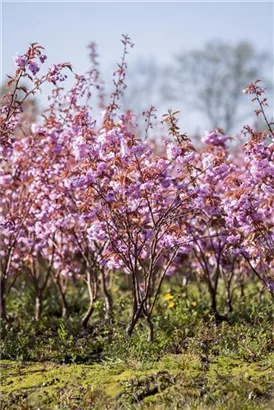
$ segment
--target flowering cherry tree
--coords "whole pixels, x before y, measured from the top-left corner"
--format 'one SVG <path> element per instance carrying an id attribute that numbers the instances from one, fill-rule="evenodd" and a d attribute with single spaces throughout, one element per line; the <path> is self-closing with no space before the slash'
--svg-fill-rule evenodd
<path id="1" fill-rule="evenodd" d="M 119 101 L 125 87 L 128 48 L 134 46 L 128 36 L 122 36 L 123 50 L 122 60 L 114 74 L 114 90 L 107 103 L 99 73 L 95 45 L 90 46 L 92 67 L 84 76 L 74 73 L 69 63 L 53 64 L 43 76 L 39 77 L 40 70 L 46 59 L 41 46 L 34 42 L 25 54 L 15 56 L 16 72 L 9 82 L 12 91 L 4 96 L 0 114 L 1 146 L 0 180 L 1 268 L 1 316 L 8 321 L 7 300 L 20 275 L 28 277 L 35 291 L 34 318 L 40 320 L 45 292 L 53 283 L 56 288 L 63 316 L 69 315 L 67 288 L 77 281 L 85 283 L 89 302 L 81 323 L 86 327 L 94 310 L 95 302 L 103 296 L 105 303 L 106 318 L 111 319 L 113 301 L 110 284 L 113 275 L 123 275 L 129 279 L 132 311 L 126 332 L 129 338 L 139 320 L 144 319 L 148 327 L 148 340 L 153 341 L 153 312 L 165 278 L 173 274 L 187 275 L 181 269 L 183 263 L 188 275 L 205 284 L 211 301 L 211 310 L 217 319 L 224 319 L 219 313 L 218 298 L 221 280 L 225 286 L 228 311 L 233 311 L 233 291 L 247 279 L 258 280 L 274 295 L 273 259 L 274 223 L 273 201 L 274 197 L 273 123 L 267 120 L 264 108 L 268 103 L 258 82 L 250 84 L 245 90 L 260 106 L 255 113 L 264 117 L 267 131 L 259 133 L 246 126 L 243 131 L 248 140 L 239 150 L 240 154 L 236 157 L 229 148 L 229 136 L 219 128 L 205 133 L 203 148 L 196 150 L 186 134 L 182 134 L 178 126 L 177 112 L 169 110 L 161 122 L 168 127 L 166 140 L 162 147 L 148 138 L 148 130 L 156 118 L 154 106 L 144 113 L 148 125 L 144 135 L 139 135 L 134 115 L 131 111 L 122 112 Z M 23 114 L 26 99 L 37 92 L 45 81 L 53 85 L 48 106 L 39 120 L 26 126 Z M 92 117 L 91 96 L 99 91 L 99 107 L 104 109 L 101 121 Z M 69 68 L 75 80 L 73 87 L 66 92 L 60 84 L 67 78 L 63 71 Z M 21 80 L 28 80 L 28 86 L 21 86 Z M 25 96 L 19 97 L 19 90 Z"/>

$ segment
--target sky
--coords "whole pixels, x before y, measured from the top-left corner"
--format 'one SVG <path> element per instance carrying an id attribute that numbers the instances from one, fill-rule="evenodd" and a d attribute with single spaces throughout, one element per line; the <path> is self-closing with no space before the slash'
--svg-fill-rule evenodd
<path id="1" fill-rule="evenodd" d="M 132 66 L 141 58 L 153 60 L 156 64 L 170 64 L 174 55 L 182 51 L 202 48 L 205 42 L 213 38 L 235 43 L 241 40 L 248 40 L 260 51 L 266 51 L 273 56 L 273 2 L 254 1 L 230 2 L 219 1 L 211 2 L 204 1 L 196 2 L 101 2 L 46 2 L 2 1 L 1 6 L 2 34 L 1 32 L 2 52 L 1 78 L 3 83 L 6 74 L 14 71 L 13 55 L 24 53 L 31 42 L 37 42 L 45 47 L 49 64 L 66 61 L 70 61 L 77 72 L 85 72 L 89 67 L 87 44 L 92 41 L 97 42 L 103 74 L 111 78 L 112 70 L 122 53 L 121 34 L 129 34 L 135 45 L 128 57 L 128 64 Z"/>

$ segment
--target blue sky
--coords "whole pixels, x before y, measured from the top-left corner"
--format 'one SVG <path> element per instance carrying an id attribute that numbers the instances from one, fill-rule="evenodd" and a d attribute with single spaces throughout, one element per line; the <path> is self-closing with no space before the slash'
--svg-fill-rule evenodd
<path id="1" fill-rule="evenodd" d="M 273 55 L 273 2 L 226 2 L 220 1 L 214 2 L 103 2 L 21 2 L 2 1 L 2 81 L 3 74 L 13 72 L 14 68 L 12 57 L 16 52 L 23 53 L 27 48 L 30 42 L 38 42 L 45 47 L 49 63 L 71 61 L 76 71 L 83 72 L 89 68 L 86 45 L 92 40 L 98 44 L 102 71 L 111 77 L 112 69 L 121 56 L 122 47 L 120 42 L 121 34 L 125 33 L 129 34 L 135 44 L 128 57 L 129 66 L 141 58 L 150 58 L 159 63 L 167 64 L 171 62 L 173 55 L 182 50 L 189 50 L 202 47 L 206 41 L 212 38 L 217 38 L 234 43 L 240 40 L 249 40 L 258 50 L 267 51 Z"/>

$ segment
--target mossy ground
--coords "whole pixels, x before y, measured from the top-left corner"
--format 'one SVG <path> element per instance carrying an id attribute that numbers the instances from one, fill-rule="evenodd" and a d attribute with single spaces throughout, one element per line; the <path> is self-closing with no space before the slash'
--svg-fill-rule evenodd
<path id="1" fill-rule="evenodd" d="M 273 355 L 253 363 L 244 361 L 219 357 L 211 360 L 203 360 L 198 356 L 181 354 L 179 355 L 167 355 L 157 362 L 140 363 L 136 362 L 127 363 L 117 362 L 88 365 L 77 364 L 35 363 L 22 363 L 3 360 L 1 364 L 2 382 L 2 409 L 106 409 L 236 409 L 274 409 L 274 392 L 273 388 L 274 372 L 273 366 L 274 360 Z"/>
<path id="2" fill-rule="evenodd" d="M 56 314 L 57 310 L 49 294 L 44 306 L 44 314 L 39 324 L 31 319 L 32 310 L 27 307 L 28 299 L 11 300 L 9 307 L 12 319 L 9 323 L 2 325 L 1 342 L 1 410 L 23 410 L 27 409 L 40 410 L 89 410 L 167 409 L 270 410 L 274 409 L 274 351 L 273 326 L 274 310 L 272 300 L 266 295 L 258 298 L 256 289 L 244 298 L 235 299 L 235 312 L 218 324 L 210 314 L 210 305 L 206 299 L 200 300 L 195 292 L 186 294 L 165 288 L 154 314 L 155 338 L 154 343 L 147 343 L 147 324 L 141 320 L 131 339 L 125 339 L 125 331 L 130 315 L 127 299 L 117 295 L 112 322 L 105 321 L 103 303 L 97 303 L 90 325 L 85 331 L 81 327 L 81 318 L 84 310 L 72 311 L 69 319 L 63 320 Z M 174 303 L 170 306 L 170 294 Z"/>

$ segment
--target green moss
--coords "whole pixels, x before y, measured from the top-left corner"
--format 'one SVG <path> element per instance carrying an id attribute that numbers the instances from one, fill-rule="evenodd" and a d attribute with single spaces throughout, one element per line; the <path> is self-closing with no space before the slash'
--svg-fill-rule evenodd
<path id="1" fill-rule="evenodd" d="M 271 409 L 273 404 L 273 354 L 261 361 L 251 363 L 243 360 L 229 359 L 225 357 L 217 357 L 207 361 L 192 353 L 177 355 L 167 355 L 157 362 L 141 363 L 135 362 L 127 363 L 119 362 L 90 365 L 61 365 L 50 363 L 20 363 L 5 361 L 1 362 L 2 385 L 1 389 L 3 409 L 34 409 L 38 407 L 42 409 L 75 409 L 79 408 L 89 409 L 91 405 L 96 409 L 151 409 L 182 408 L 187 407 L 195 409 L 223 409 L 236 410 Z"/>
<path id="2" fill-rule="evenodd" d="M 51 363 L 36 364 L 26 363 L 24 365 L 4 360 L 1 364 L 2 381 L 1 392 L 4 398 L 16 396 L 22 393 L 26 393 L 31 402 L 38 397 L 40 401 L 42 395 L 46 396 L 48 400 L 55 398 L 57 392 L 65 388 L 77 392 L 81 388 L 86 391 L 89 389 L 94 391 L 101 390 L 107 397 L 114 398 L 122 394 L 128 381 L 137 377 L 139 379 L 146 377 L 150 374 L 157 373 L 158 369 L 143 369 L 142 364 L 138 364 L 133 365 L 129 368 L 122 367 L 119 362 L 116 367 L 115 363 L 89 366 L 87 365 L 58 365 Z"/>

